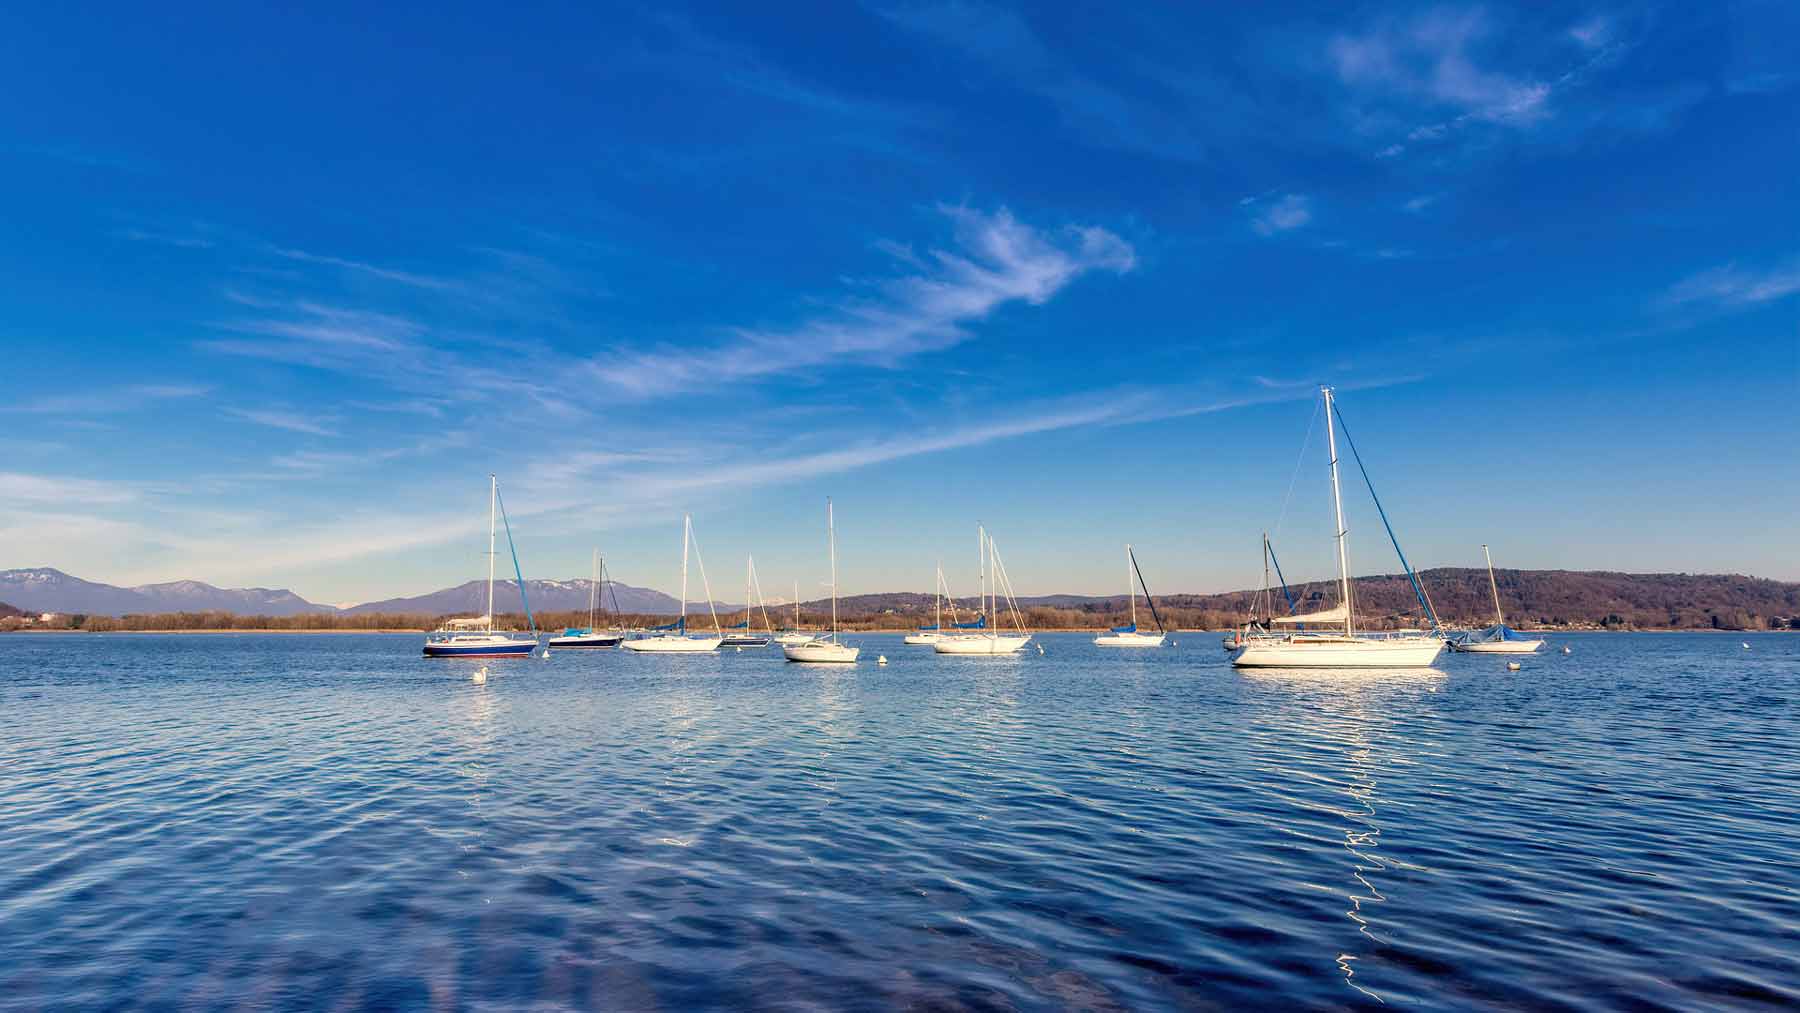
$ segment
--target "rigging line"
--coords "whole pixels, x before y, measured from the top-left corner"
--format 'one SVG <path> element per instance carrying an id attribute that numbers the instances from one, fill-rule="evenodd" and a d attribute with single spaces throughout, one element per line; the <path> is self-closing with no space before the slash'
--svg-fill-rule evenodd
<path id="1" fill-rule="evenodd" d="M 510 528 L 510 523 L 504 505 L 503 498 L 499 496 L 496 485 L 495 497 L 507 535 L 509 547 L 521 596 L 522 603 L 530 628 L 534 635 L 538 632 L 532 612 L 529 605 L 526 589 Z"/>
<path id="2" fill-rule="evenodd" d="M 1156 621 L 1159 632 L 1166 633 L 1165 629 L 1155 606 L 1154 601 L 1148 589 L 1134 555 L 1128 551 L 1128 557 L 1136 574 L 1140 588 L 1142 589 L 1155 621 Z"/>
<path id="3" fill-rule="evenodd" d="M 1316 428 L 1321 406 L 1320 402 L 1315 401 L 1314 410 L 1291 477 L 1275 529 L 1275 535 L 1280 536 L 1285 517 L 1303 463 L 1306 451 L 1310 444 L 1310 439 Z"/>
<path id="4" fill-rule="evenodd" d="M 1270 559 L 1273 564 L 1277 578 L 1281 581 L 1281 588 L 1289 607 L 1289 615 L 1294 614 L 1297 607 L 1297 600 L 1295 596 L 1290 590 L 1280 567 L 1271 544 L 1268 544 L 1268 550 Z"/>
<path id="5" fill-rule="evenodd" d="M 1431 621 L 1434 632 L 1441 634 L 1438 619 L 1427 598 L 1415 572 L 1407 560 L 1375 491 L 1368 473 L 1340 412 L 1334 404 L 1332 409 L 1341 430 L 1363 477 L 1399 559 L 1408 575 L 1418 600 L 1427 617 Z"/>

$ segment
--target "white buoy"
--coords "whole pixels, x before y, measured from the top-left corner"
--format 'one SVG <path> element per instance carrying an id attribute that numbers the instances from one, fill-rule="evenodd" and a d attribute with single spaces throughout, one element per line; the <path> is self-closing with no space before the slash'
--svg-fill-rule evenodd
<path id="1" fill-rule="evenodd" d="M 1746 642 L 1742 642 L 1742 649 L 1746 650 L 1750 650 L 1751 646 Z"/>
<path id="2" fill-rule="evenodd" d="M 739 646 L 734 649 L 738 653 L 742 653 L 743 649 L 743 646 Z"/>
<path id="3" fill-rule="evenodd" d="M 1041 657 L 1045 652 L 1041 643 L 1036 645 L 1037 651 Z"/>
<path id="4" fill-rule="evenodd" d="M 484 665 L 475 672 L 472 677 L 473 684 L 481 685 L 486 683 L 488 674 L 488 668 Z"/>
<path id="5" fill-rule="evenodd" d="M 884 666 L 888 664 L 888 659 L 883 655 L 879 655 L 876 663 L 880 666 Z"/>
<path id="6" fill-rule="evenodd" d="M 1561 650 L 1563 654 L 1567 655 L 1572 653 L 1571 648 L 1567 646 L 1563 646 Z"/>
<path id="7" fill-rule="evenodd" d="M 1514 661 L 1512 662 L 1508 662 L 1506 666 L 1509 671 L 1519 671 L 1521 668 L 1521 663 Z"/>

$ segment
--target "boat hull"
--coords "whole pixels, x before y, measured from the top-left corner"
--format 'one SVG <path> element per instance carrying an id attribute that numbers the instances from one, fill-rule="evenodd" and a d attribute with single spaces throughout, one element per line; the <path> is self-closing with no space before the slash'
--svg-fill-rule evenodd
<path id="1" fill-rule="evenodd" d="M 464 657 L 469 658 L 514 657 L 529 656 L 538 646 L 537 640 L 512 640 L 508 639 L 479 644 L 471 643 L 439 643 L 427 642 L 423 647 L 423 656 L 438 658 Z"/>
<path id="2" fill-rule="evenodd" d="M 1334 636 L 1252 639 L 1231 661 L 1237 667 L 1283 668 L 1384 669 L 1430 667 L 1442 652 L 1443 644 L 1439 639 L 1415 637 L 1388 639 Z"/>
<path id="3" fill-rule="evenodd" d="M 1093 642 L 1096 646 L 1122 648 L 1145 648 L 1162 646 L 1166 638 L 1166 634 L 1126 633 L 1108 633 L 1095 638 Z"/>
<path id="4" fill-rule="evenodd" d="M 624 641 L 622 645 L 625 649 L 639 653 L 702 653 L 714 651 L 722 644 L 722 638 L 695 638 L 670 636 Z"/>
<path id="5" fill-rule="evenodd" d="M 948 637 L 938 640 L 932 645 L 936 653 L 949 655 L 982 656 L 1008 655 L 1016 653 L 1030 641 L 1029 635 L 1021 636 L 978 636 Z"/>
<path id="6" fill-rule="evenodd" d="M 783 648 L 784 655 L 789 662 L 814 663 L 847 664 L 857 662 L 861 649 L 825 640 L 815 640 L 805 643 L 787 646 Z"/>
<path id="7" fill-rule="evenodd" d="M 917 632 L 906 636 L 903 642 L 907 645 L 917 646 L 934 644 L 943 639 L 942 634 L 931 632 Z"/>
<path id="8" fill-rule="evenodd" d="M 1466 644 L 1451 643 L 1450 646 L 1453 651 L 1464 653 L 1509 654 L 1529 654 L 1537 652 L 1545 642 L 1540 639 L 1513 640 Z"/>
<path id="9" fill-rule="evenodd" d="M 817 639 L 817 634 L 802 632 L 788 632 L 777 635 L 776 643 L 785 646 L 807 643 Z"/>
<path id="10" fill-rule="evenodd" d="M 624 639 L 622 634 L 594 634 L 590 635 L 552 637 L 548 642 L 548 646 L 553 649 L 608 649 L 617 647 Z"/>
<path id="11" fill-rule="evenodd" d="M 771 641 L 767 636 L 753 635 L 726 635 L 721 642 L 721 647 L 767 647 Z"/>

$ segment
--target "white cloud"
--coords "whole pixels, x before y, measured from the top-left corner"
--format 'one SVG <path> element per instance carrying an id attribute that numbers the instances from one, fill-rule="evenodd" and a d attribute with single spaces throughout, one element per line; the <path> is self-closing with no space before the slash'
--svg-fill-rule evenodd
<path id="1" fill-rule="evenodd" d="M 1611 19 L 1600 15 L 1595 15 L 1572 26 L 1568 31 L 1568 36 L 1587 49 L 1598 49 L 1608 44 L 1614 36 L 1615 27 Z"/>
<path id="2" fill-rule="evenodd" d="M 338 436 L 337 431 L 329 427 L 329 420 L 313 418 L 293 411 L 278 409 L 232 409 L 225 409 L 228 414 L 256 424 L 304 434 L 328 437 Z"/>
<path id="3" fill-rule="evenodd" d="M 807 370 L 843 361 L 890 366 L 910 356 L 956 345 L 973 337 L 968 327 L 1011 301 L 1041 306 L 1077 277 L 1090 272 L 1126 273 L 1136 266 L 1135 250 L 1124 239 L 1101 227 L 1076 225 L 1050 230 L 1025 225 L 1004 208 L 990 214 L 962 207 L 943 207 L 953 227 L 953 245 L 917 255 L 908 248 L 896 260 L 913 272 L 874 282 L 875 297 L 842 301 L 826 314 L 787 329 L 738 328 L 733 343 L 707 350 L 661 348 L 637 352 L 619 351 L 588 361 L 585 374 L 628 396 L 644 398 L 769 375 Z"/>
<path id="4" fill-rule="evenodd" d="M 1665 295 L 1664 302 L 1670 306 L 1705 303 L 1734 308 L 1756 305 L 1780 299 L 1800 292 L 1800 258 L 1795 258 L 1779 266 L 1765 270 L 1745 270 L 1732 263 L 1696 274 L 1672 286 Z"/>
<path id="5" fill-rule="evenodd" d="M 1311 200 L 1308 196 L 1299 194 L 1287 194 L 1269 204 L 1262 212 L 1253 218 L 1251 227 L 1261 235 L 1269 236 L 1303 227 L 1312 220 Z"/>
<path id="6" fill-rule="evenodd" d="M 1362 35 L 1340 35 L 1331 40 L 1327 49 L 1341 80 L 1353 86 L 1436 105 L 1453 107 L 1478 118 L 1500 122 L 1527 123 L 1544 114 L 1543 104 L 1550 92 L 1548 84 L 1478 65 L 1470 50 L 1491 31 L 1486 15 L 1479 7 L 1460 10 L 1440 8 L 1407 22 L 1383 22 Z"/>
<path id="7" fill-rule="evenodd" d="M 428 289 L 441 290 L 454 287 L 454 283 L 449 280 L 402 270 L 383 267 L 365 262 L 332 256 L 315 254 L 299 249 L 272 247 L 269 252 L 286 259 L 304 263 L 334 267 L 409 286 Z"/>
<path id="8" fill-rule="evenodd" d="M 97 414 L 125 412 L 162 401 L 198 397 L 212 390 L 206 385 L 173 383 L 136 385 L 109 389 L 97 389 L 70 394 L 50 395 L 23 400 L 0 409 L 6 411 L 45 414 Z"/>
<path id="9" fill-rule="evenodd" d="M 0 472 L 0 503 L 12 505 L 113 505 L 133 502 L 139 498 L 138 490 L 125 484 L 87 479 L 40 475 L 15 472 Z"/>
<path id="10" fill-rule="evenodd" d="M 1442 199 L 1442 194 L 1434 193 L 1416 196 L 1404 202 L 1403 207 L 1408 213 L 1419 214 Z"/>

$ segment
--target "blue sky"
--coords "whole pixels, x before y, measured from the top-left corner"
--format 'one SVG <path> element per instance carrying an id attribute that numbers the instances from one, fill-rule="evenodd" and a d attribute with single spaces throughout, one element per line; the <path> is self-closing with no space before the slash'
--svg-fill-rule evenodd
<path id="1" fill-rule="evenodd" d="M 1800 16 L 1793 5 L 1253 5 L 1158 12 L 954 2 L 813 6 L 388 6 L 277 12 L 234 5 L 132 13 L 40 5 L 0 12 L 0 293 L 8 448 L 0 462 L 0 566 L 48 565 L 119 584 L 181 578 L 290 588 L 327 603 L 420 592 L 481 573 L 488 472 L 499 473 L 528 577 L 583 576 L 594 544 L 625 582 L 674 589 L 682 512 L 691 510 L 716 593 L 734 599 L 752 551 L 771 593 L 820 593 L 824 496 L 837 498 L 844 590 L 928 589 L 939 556 L 959 592 L 972 593 L 975 522 L 992 527 L 1020 592 L 1121 590 L 1120 544 L 1135 542 L 1154 588 L 1203 591 L 1255 583 L 1259 530 L 1274 529 L 1290 576 L 1333 573 L 1315 385 L 1331 381 L 1415 565 L 1477 565 L 1485 541 L 1503 566 L 1750 572 L 1800 580 L 1792 444 L 1800 371 Z M 1355 569 L 1396 568 L 1365 494 L 1349 500 Z"/>

